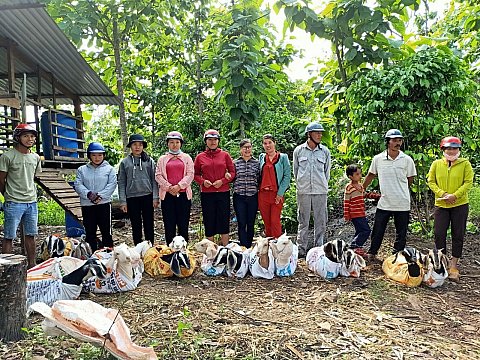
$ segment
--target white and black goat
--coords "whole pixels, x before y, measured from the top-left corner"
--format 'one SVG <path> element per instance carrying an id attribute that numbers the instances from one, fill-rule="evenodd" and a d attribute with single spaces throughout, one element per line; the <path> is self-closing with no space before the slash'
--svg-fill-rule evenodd
<path id="1" fill-rule="evenodd" d="M 195 245 L 195 250 L 204 255 L 201 264 L 201 268 L 206 275 L 213 276 L 226 275 L 232 277 L 243 278 L 248 273 L 249 253 L 249 249 L 245 250 L 235 243 L 230 243 L 226 246 L 220 246 L 207 239 L 204 239 Z"/>
<path id="2" fill-rule="evenodd" d="M 100 250 L 94 253 L 93 257 L 100 259 L 105 265 L 109 275 L 104 279 L 99 281 L 95 275 L 83 282 L 83 291 L 97 293 L 115 293 L 134 290 L 138 285 L 142 279 L 142 275 L 144 268 L 143 263 L 140 258 L 140 254 L 132 248 L 123 243 L 114 247 L 112 250 L 108 249 Z"/>
<path id="3" fill-rule="evenodd" d="M 337 239 L 330 241 L 319 247 L 314 247 L 307 252 L 306 259 L 308 269 L 325 279 L 333 279 L 339 276 L 342 266 L 342 261 L 344 253 L 348 250 L 348 245 L 345 241 Z"/>
<path id="4" fill-rule="evenodd" d="M 187 241 L 181 236 L 175 236 L 172 241 L 169 245 L 173 252 L 169 254 L 162 255 L 162 260 L 168 263 L 172 272 L 178 277 L 182 277 L 181 272 L 181 268 L 191 269 L 191 265 L 189 257 L 187 251 Z"/>
<path id="5" fill-rule="evenodd" d="M 424 262 L 424 255 L 422 254 L 416 249 L 412 247 L 406 247 L 406 248 L 396 253 L 392 262 L 393 263 L 397 262 L 399 255 L 403 255 L 408 265 L 408 274 L 412 277 L 417 277 L 421 275 L 422 268 L 421 267 Z"/>
<path id="6" fill-rule="evenodd" d="M 64 256 L 64 254 L 66 247 L 65 243 L 62 239 L 55 235 L 49 235 L 44 241 L 41 246 L 41 253 L 45 260 L 50 257 L 59 257 Z"/>
<path id="7" fill-rule="evenodd" d="M 226 247 L 220 248 L 212 262 L 213 267 L 225 266 L 227 271 L 228 272 L 235 273 L 239 271 L 242 265 L 243 258 L 243 254 L 230 248 Z"/>
<path id="8" fill-rule="evenodd" d="M 92 255 L 92 251 L 90 245 L 85 241 L 85 237 L 83 234 L 80 240 L 69 238 L 63 239 L 56 235 L 50 235 L 41 243 L 41 257 L 44 261 L 50 258 L 60 257 L 65 256 L 71 256 L 79 259 L 86 260 Z"/>
<path id="9" fill-rule="evenodd" d="M 36 302 L 43 302 L 50 306 L 57 300 L 69 300 L 78 298 L 82 289 L 82 282 L 93 275 L 100 279 L 106 278 L 107 274 L 107 270 L 100 260 L 93 258 L 87 260 L 80 266 L 68 274 L 65 275 L 61 278 L 55 278 L 27 281 L 27 307 Z"/>
<path id="10" fill-rule="evenodd" d="M 76 269 L 70 273 L 62 277 L 62 282 L 66 284 L 70 284 L 79 286 L 85 280 L 92 276 L 95 276 L 103 280 L 107 275 L 107 269 L 105 265 L 98 259 L 94 258 L 88 258 L 82 266 Z"/>
<path id="11" fill-rule="evenodd" d="M 433 288 L 439 287 L 443 285 L 444 281 L 448 278 L 448 261 L 447 256 L 443 253 L 443 249 L 431 249 L 426 257 L 425 266 L 426 271 L 423 279 L 423 283 L 427 286 Z"/>
<path id="12" fill-rule="evenodd" d="M 343 252 L 342 260 L 341 275 L 348 277 L 359 277 L 360 275 L 361 269 L 366 267 L 366 263 L 361 255 L 355 253 L 353 249 L 348 249 Z"/>
<path id="13" fill-rule="evenodd" d="M 408 286 L 411 287 L 415 287 L 420 285 L 423 279 L 424 273 L 424 256 L 416 249 L 412 247 L 406 247 L 406 248 L 386 258 L 383 262 L 382 269 L 387 278 Z"/>

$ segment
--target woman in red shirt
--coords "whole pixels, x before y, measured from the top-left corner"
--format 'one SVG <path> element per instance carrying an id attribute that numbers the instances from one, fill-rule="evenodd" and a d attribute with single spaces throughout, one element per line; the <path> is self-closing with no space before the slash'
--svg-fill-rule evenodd
<path id="1" fill-rule="evenodd" d="M 232 159 L 228 153 L 218 148 L 220 137 L 220 133 L 216 130 L 211 129 L 206 131 L 203 138 L 206 145 L 206 150 L 196 156 L 194 163 L 194 180 L 200 187 L 202 212 L 206 238 L 212 241 L 216 234 L 220 234 L 222 245 L 227 245 L 229 241 L 230 207 L 230 189 L 229 184 L 235 177 L 235 169 Z"/>
<path id="2" fill-rule="evenodd" d="M 259 155 L 259 160 L 261 175 L 258 199 L 259 203 L 259 208 L 265 227 L 265 236 L 277 238 L 282 234 L 281 216 L 284 200 L 284 195 L 290 184 L 291 174 L 291 166 L 287 154 L 276 151 L 276 142 L 274 138 L 271 134 L 264 135 L 262 144 L 266 152 Z"/>

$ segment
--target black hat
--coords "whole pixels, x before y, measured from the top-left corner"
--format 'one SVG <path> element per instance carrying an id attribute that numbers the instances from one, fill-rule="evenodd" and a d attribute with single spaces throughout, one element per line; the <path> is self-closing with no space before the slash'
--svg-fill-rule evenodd
<path id="1" fill-rule="evenodd" d="M 145 140 L 143 135 L 138 134 L 134 134 L 129 137 L 129 141 L 127 145 L 128 148 L 130 148 L 133 142 L 142 142 L 143 144 L 144 149 L 147 148 L 147 143 Z"/>

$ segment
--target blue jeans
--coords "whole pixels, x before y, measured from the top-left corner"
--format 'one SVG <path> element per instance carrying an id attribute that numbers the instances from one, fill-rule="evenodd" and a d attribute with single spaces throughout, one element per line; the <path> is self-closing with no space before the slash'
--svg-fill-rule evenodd
<path id="1" fill-rule="evenodd" d="M 351 249 L 362 247 L 365 243 L 370 235 L 371 231 L 366 217 L 361 217 L 357 218 L 352 218 L 351 221 L 354 226 L 355 230 L 355 235 L 352 242 L 350 246 Z"/>
<path id="2" fill-rule="evenodd" d="M 377 207 L 371 238 L 371 245 L 368 253 L 376 255 L 381 246 L 386 228 L 390 217 L 393 216 L 396 233 L 396 236 L 394 244 L 394 253 L 395 253 L 404 249 L 406 245 L 406 238 L 409 220 L 410 211 L 391 211 L 379 209 Z"/>
<path id="3" fill-rule="evenodd" d="M 17 230 L 21 221 L 23 222 L 24 234 L 28 236 L 36 236 L 38 233 L 38 228 L 37 224 L 38 220 L 38 210 L 36 202 L 28 203 L 19 203 L 8 201 L 4 204 L 4 238 L 10 240 L 16 239 Z"/>
<path id="4" fill-rule="evenodd" d="M 238 234 L 240 245 L 248 248 L 251 247 L 254 233 L 254 226 L 257 212 L 258 208 L 258 195 L 248 196 L 241 195 L 234 193 L 233 196 L 233 206 L 236 214 L 238 226 Z"/>

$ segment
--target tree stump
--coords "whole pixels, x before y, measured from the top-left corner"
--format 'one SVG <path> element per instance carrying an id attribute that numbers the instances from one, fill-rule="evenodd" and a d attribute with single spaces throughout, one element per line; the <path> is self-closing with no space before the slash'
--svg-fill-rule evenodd
<path id="1" fill-rule="evenodd" d="M 27 260 L 25 256 L 10 254 L 0 254 L 0 340 L 5 341 L 15 341 L 19 340 L 23 337 L 23 333 L 21 329 L 24 325 L 26 321 L 26 280 Z"/>

